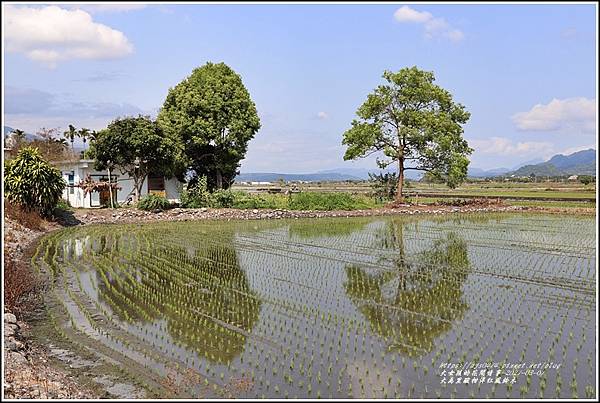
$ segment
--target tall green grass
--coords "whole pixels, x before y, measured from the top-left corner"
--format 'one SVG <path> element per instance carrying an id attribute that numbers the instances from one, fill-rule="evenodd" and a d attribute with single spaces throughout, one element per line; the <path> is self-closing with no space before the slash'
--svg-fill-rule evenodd
<path id="1" fill-rule="evenodd" d="M 364 195 L 352 195 L 348 193 L 312 192 L 304 192 L 296 194 L 287 195 L 281 194 L 252 194 L 241 191 L 223 190 L 219 190 L 209 195 L 204 204 L 190 203 L 182 204 L 183 207 L 189 207 L 194 208 L 201 207 L 224 208 L 251 209 L 277 209 L 300 210 L 317 210 L 322 211 L 368 209 L 378 207 L 380 204 L 372 198 Z"/>
<path id="2" fill-rule="evenodd" d="M 305 192 L 292 195 L 289 200 L 289 209 L 294 210 L 345 210 L 368 209 L 376 207 L 377 203 L 372 198 L 365 196 L 352 195 L 347 193 L 331 193 Z"/>

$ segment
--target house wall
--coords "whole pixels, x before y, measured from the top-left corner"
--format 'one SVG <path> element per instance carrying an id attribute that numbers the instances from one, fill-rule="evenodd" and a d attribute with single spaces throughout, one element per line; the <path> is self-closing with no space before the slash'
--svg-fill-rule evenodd
<path id="1" fill-rule="evenodd" d="M 78 208 L 100 207 L 99 192 L 93 192 L 84 197 L 84 192 L 82 188 L 68 186 L 63 192 L 63 199 L 68 201 L 71 206 Z M 84 163 L 79 163 L 79 165 L 65 165 L 57 167 L 61 170 L 64 179 L 68 184 L 69 173 L 73 171 L 74 175 L 73 183 L 76 185 L 82 180 L 86 178 L 89 173 L 95 181 L 99 180 L 99 176 L 108 176 L 108 170 L 97 171 L 92 168 L 90 164 Z M 116 192 L 116 199 L 119 204 L 126 204 L 128 197 L 132 193 L 134 186 L 134 181 L 127 174 L 123 175 L 118 171 L 111 171 L 111 178 L 117 176 L 117 183 L 122 188 Z M 166 198 L 172 202 L 179 202 L 179 190 L 181 183 L 175 178 L 165 179 L 165 188 Z M 142 185 L 141 196 L 142 197 L 148 194 L 148 181 L 146 177 Z"/>
<path id="2" fill-rule="evenodd" d="M 83 195 L 83 190 L 77 187 L 69 186 L 71 184 L 77 184 L 83 179 L 82 172 L 82 167 L 78 166 L 63 166 L 58 168 L 62 171 L 61 172 L 63 178 L 67 184 L 67 186 L 63 191 L 63 199 L 69 202 L 70 205 L 74 207 L 83 207 L 85 202 Z M 71 172 L 73 175 L 73 180 L 69 182 L 69 175 Z"/>
<path id="3" fill-rule="evenodd" d="M 165 185 L 166 197 L 169 201 L 179 203 L 180 195 L 180 190 L 183 183 L 173 177 L 165 180 Z"/>

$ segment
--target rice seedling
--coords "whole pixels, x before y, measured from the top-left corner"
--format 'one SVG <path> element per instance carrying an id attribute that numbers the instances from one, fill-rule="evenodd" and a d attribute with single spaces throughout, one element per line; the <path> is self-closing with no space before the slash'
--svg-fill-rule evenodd
<path id="1" fill-rule="evenodd" d="M 573 375 L 567 391 L 572 396 L 593 396 L 596 366 L 594 345 L 595 281 L 595 239 L 592 219 L 578 217 L 470 214 L 450 217 L 372 218 L 243 222 L 181 222 L 83 227 L 56 232 L 42 240 L 31 258 L 35 268 L 53 279 L 51 320 L 58 335 L 138 363 L 142 369 L 133 374 L 143 382 L 171 372 L 179 379 L 190 369 L 197 371 L 209 397 L 225 396 L 239 377 L 248 377 L 248 387 L 238 393 L 245 397 L 310 397 L 479 398 L 495 396 L 496 384 L 480 383 L 466 387 L 442 383 L 440 364 L 528 360 L 569 362 Z M 501 388 L 507 397 L 563 398 L 561 371 L 547 370 L 546 375 L 523 375 Z M 173 397 L 167 389 L 158 387 L 158 395 Z M 189 395 L 199 392 L 189 387 Z"/>

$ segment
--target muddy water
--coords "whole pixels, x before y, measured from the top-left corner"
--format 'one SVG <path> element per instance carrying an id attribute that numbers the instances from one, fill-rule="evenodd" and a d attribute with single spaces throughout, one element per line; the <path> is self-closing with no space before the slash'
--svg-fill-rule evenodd
<path id="1" fill-rule="evenodd" d="M 34 259 L 38 268 L 52 276 L 54 284 L 49 302 L 48 335 L 59 334 L 64 346 L 94 354 L 101 365 L 84 367 L 91 377 L 122 397 L 141 397 L 140 390 L 150 397 L 343 398 L 528 397 L 595 397 L 596 354 L 595 347 L 596 273 L 594 219 L 585 217 L 508 214 L 473 214 L 448 217 L 377 217 L 228 222 L 219 221 L 93 226 L 57 232 L 41 242 Z"/>

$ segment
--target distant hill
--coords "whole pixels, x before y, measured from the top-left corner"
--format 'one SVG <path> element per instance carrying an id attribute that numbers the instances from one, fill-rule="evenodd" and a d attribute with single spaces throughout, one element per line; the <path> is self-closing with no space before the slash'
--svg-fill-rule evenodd
<path id="1" fill-rule="evenodd" d="M 511 168 L 505 168 L 505 167 L 486 170 L 480 168 L 470 167 L 468 169 L 468 176 L 475 178 L 481 178 L 501 176 L 513 171 L 517 170 L 522 167 L 528 165 L 536 164 L 545 162 L 540 158 L 534 158 L 536 159 L 529 160 L 516 165 Z"/>
<path id="2" fill-rule="evenodd" d="M 242 173 L 235 177 L 236 182 L 275 182 L 281 179 L 288 181 L 307 181 L 311 182 L 324 181 L 341 181 L 352 180 L 357 181 L 369 179 L 368 172 L 379 172 L 375 169 L 372 170 L 360 168 L 339 168 L 337 169 L 325 170 L 312 173 L 299 174 L 277 173 Z M 406 178 L 415 180 L 421 178 L 422 173 L 410 170 L 405 173 Z"/>
<path id="3" fill-rule="evenodd" d="M 357 180 L 361 180 L 358 177 L 336 173 L 317 173 L 297 174 L 275 173 L 242 173 L 235 177 L 236 182 L 249 182 L 253 181 L 262 182 L 275 182 L 281 179 L 285 181 L 334 181 Z"/>
<path id="4" fill-rule="evenodd" d="M 504 168 L 498 168 L 489 170 L 485 170 L 478 168 L 468 168 L 468 176 L 477 178 L 479 177 L 483 178 L 484 177 L 490 177 L 499 176 L 504 174 L 510 171 L 512 169 Z"/>
<path id="5" fill-rule="evenodd" d="M 522 176 L 529 176 L 533 174 L 537 176 L 550 176 L 573 175 L 596 175 L 596 152 L 593 148 L 566 155 L 559 154 L 554 156 L 549 160 L 542 163 L 530 165 L 526 165 L 514 171 L 508 173 L 507 175 Z"/>
<path id="6" fill-rule="evenodd" d="M 507 171 L 513 171 L 518 169 L 526 165 L 533 165 L 545 162 L 545 160 L 541 158 L 533 158 L 535 159 L 528 160 L 514 166 L 510 169 Z"/>

